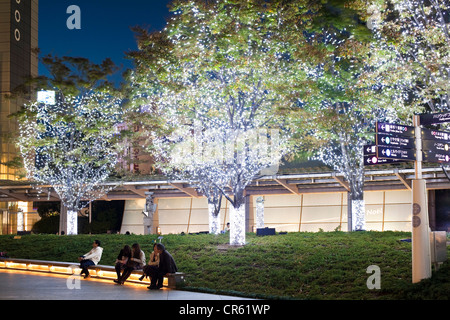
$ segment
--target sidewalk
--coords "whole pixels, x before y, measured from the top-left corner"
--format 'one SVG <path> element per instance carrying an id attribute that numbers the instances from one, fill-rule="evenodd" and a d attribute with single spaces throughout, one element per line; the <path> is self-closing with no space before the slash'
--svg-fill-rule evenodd
<path id="1" fill-rule="evenodd" d="M 209 294 L 185 291 L 175 290 L 164 288 L 160 290 L 147 290 L 147 285 L 127 284 L 121 286 L 115 284 L 109 280 L 101 280 L 92 278 L 87 280 L 82 279 L 78 282 L 74 279 L 69 279 L 69 276 L 61 275 L 53 275 L 23 271 L 18 271 L 4 270 L 0 269 L 0 300 L 246 300 L 248 299 L 237 297 Z"/>

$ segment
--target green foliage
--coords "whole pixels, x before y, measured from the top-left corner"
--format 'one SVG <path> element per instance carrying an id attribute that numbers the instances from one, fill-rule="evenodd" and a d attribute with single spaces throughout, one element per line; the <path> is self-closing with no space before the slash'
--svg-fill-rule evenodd
<path id="1" fill-rule="evenodd" d="M 49 54 L 40 58 L 41 65 L 48 71 L 49 76 L 42 75 L 25 79 L 24 84 L 14 89 L 10 97 L 26 96 L 31 88 L 41 90 L 55 90 L 65 95 L 77 96 L 95 88 L 99 91 L 108 92 L 115 91 L 116 95 L 119 92 L 108 78 L 112 76 L 118 69 L 111 59 L 107 58 L 99 64 L 94 63 L 83 57 L 74 57 L 66 56 L 60 57 Z"/>
<path id="2" fill-rule="evenodd" d="M 305 232 L 262 237 L 251 234 L 247 235 L 248 244 L 243 247 L 228 246 L 228 235 L 163 235 L 162 242 L 174 257 L 180 271 L 186 273 L 185 290 L 192 290 L 223 294 L 231 294 L 256 298 L 277 299 L 339 299 L 344 300 L 438 299 L 449 300 L 450 265 L 447 261 L 437 272 L 433 272 L 433 277 L 416 284 L 411 284 L 411 243 L 399 240 L 410 237 L 410 233 L 402 232 L 356 232 L 352 233 L 336 232 L 304 233 Z M 76 262 L 76 257 L 89 251 L 93 240 L 100 239 L 104 252 L 100 264 L 113 265 L 117 254 L 125 244 L 139 243 L 148 257 L 151 252 L 154 241 L 159 241 L 157 235 L 140 236 L 136 235 L 80 235 L 76 236 L 30 235 L 18 239 L 8 236 L 0 236 L 0 247 L 2 251 L 7 251 L 10 257 Z M 365 284 L 369 276 L 366 272 L 369 265 L 378 265 L 381 270 L 381 290 L 369 290 Z"/>
<path id="3" fill-rule="evenodd" d="M 56 215 L 47 215 L 43 216 L 40 220 L 35 223 L 32 230 L 34 233 L 43 234 L 55 234 L 59 232 L 59 224 L 60 220 L 59 217 L 59 213 Z"/>
<path id="4" fill-rule="evenodd" d="M 403 85 L 408 94 L 407 102 L 411 109 L 416 108 L 421 112 L 426 111 L 437 112 L 447 110 L 450 103 L 448 94 L 449 88 L 449 75 L 448 70 L 450 36 L 448 30 L 448 15 L 450 11 L 450 2 L 446 0 L 434 1 L 412 0 L 407 1 L 391 0 L 385 1 L 384 5 L 378 4 L 378 8 L 381 13 L 379 31 L 391 46 L 391 51 L 395 53 L 396 68 L 390 69 L 388 79 L 393 83 L 397 78 L 397 83 L 402 84 L 401 79 L 407 79 Z"/>
<path id="5" fill-rule="evenodd" d="M 92 214 L 91 223 L 89 223 L 89 216 L 78 217 L 78 230 L 80 234 L 86 234 L 90 233 L 97 234 L 106 233 L 110 231 L 114 233 L 121 229 L 120 228 L 123 214 L 124 201 L 95 201 L 92 205 Z M 37 234 L 57 234 L 59 231 L 59 221 L 60 203 L 56 202 L 43 202 L 38 205 L 38 212 L 42 219 L 33 225 L 33 232 Z"/>
<path id="6" fill-rule="evenodd" d="M 108 230 L 114 232 L 114 233 L 120 230 L 123 215 L 123 211 L 125 202 L 123 201 L 96 201 L 92 203 L 92 214 L 91 223 L 89 224 L 87 216 L 85 219 L 84 227 L 80 228 L 81 233 L 91 233 L 95 234 L 106 233 Z"/>
<path id="7" fill-rule="evenodd" d="M 60 211 L 60 202 L 39 202 L 35 205 L 37 206 L 37 211 L 38 213 L 41 218 L 45 218 L 51 216 L 58 215 Z"/>

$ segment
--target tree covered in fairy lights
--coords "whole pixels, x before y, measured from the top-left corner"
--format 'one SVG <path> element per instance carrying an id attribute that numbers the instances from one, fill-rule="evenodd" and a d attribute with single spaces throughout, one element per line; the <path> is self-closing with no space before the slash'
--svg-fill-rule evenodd
<path id="1" fill-rule="evenodd" d="M 404 104 L 418 113 L 449 111 L 450 77 L 450 35 L 449 31 L 450 13 L 450 2 L 446 0 L 407 0 L 403 1 L 391 0 L 372 4 L 372 6 L 377 14 L 374 19 L 374 31 L 384 40 L 383 44 L 390 48 L 395 67 L 388 70 L 379 69 L 379 74 L 383 76 L 385 83 L 396 83 L 402 87 L 404 94 Z M 450 179 L 446 167 L 441 164 L 444 174 Z M 448 129 L 448 124 L 440 124 L 441 129 Z"/>
<path id="2" fill-rule="evenodd" d="M 323 74 L 317 78 L 316 84 L 325 83 L 333 88 L 331 96 L 331 114 L 335 113 L 334 118 L 326 117 L 326 112 L 318 112 L 319 118 L 325 116 L 327 131 L 339 139 L 329 139 L 334 142 L 319 153 L 321 159 L 343 173 L 351 188 L 352 200 L 360 199 L 364 183 L 362 146 L 373 141 L 374 125 L 376 121 L 399 122 L 411 125 L 414 113 L 428 111 L 448 110 L 449 78 L 449 35 L 448 31 L 449 13 L 449 1 L 425 1 L 421 0 L 401 1 L 366 1 L 355 1 L 348 7 L 357 11 L 360 21 L 365 21 L 370 33 L 369 41 L 359 33 L 340 31 L 345 37 L 335 37 L 338 32 L 334 32 L 330 59 L 324 61 L 332 62 L 328 73 L 334 77 L 329 82 Z M 319 95 L 325 102 L 327 95 L 322 90 Z M 354 228 L 358 229 L 358 219 L 356 219 Z M 336 123 L 330 126 L 330 119 Z M 353 28 L 358 23 L 352 23 Z M 339 98 L 339 92 L 344 94 Z M 334 147 L 334 152 L 329 151 Z"/>
<path id="3" fill-rule="evenodd" d="M 376 121 L 394 122 L 398 120 L 399 116 L 404 116 L 400 110 L 404 107 L 402 101 L 395 98 L 402 94 L 399 90 L 392 88 L 382 88 L 374 77 L 373 70 L 384 67 L 391 62 L 376 55 L 380 54 L 376 38 L 366 40 L 360 35 L 342 30 L 334 29 L 332 36 L 330 30 L 324 30 L 321 34 L 325 43 L 333 42 L 333 50 L 328 49 L 329 54 L 318 67 L 318 74 L 313 74 L 316 79 L 315 84 L 320 91 L 320 100 L 313 99 L 305 102 L 305 107 L 311 111 L 318 125 L 315 134 L 323 139 L 327 139 L 328 143 L 320 148 L 316 157 L 338 172 L 342 174 L 348 184 L 349 192 L 349 203 L 350 211 L 349 230 L 365 230 L 364 181 L 364 166 L 363 151 L 364 145 L 373 143 Z"/>
<path id="4" fill-rule="evenodd" d="M 289 43 L 289 49 L 292 56 L 298 56 L 305 51 L 311 53 L 299 61 L 308 66 L 304 90 L 298 95 L 297 104 L 302 120 L 307 119 L 308 124 L 306 135 L 312 137 L 312 143 L 308 146 L 315 158 L 320 160 L 343 176 L 349 190 L 349 219 L 351 230 L 363 230 L 365 226 L 365 210 L 363 197 L 364 179 L 363 146 L 373 141 L 376 121 L 394 121 L 412 114 L 412 110 L 408 110 L 404 107 L 403 98 L 404 93 L 399 84 L 385 81 L 384 76 L 380 71 L 396 67 L 392 59 L 392 52 L 366 22 L 371 15 L 367 10 L 367 3 L 363 1 L 326 1 L 316 5 L 314 12 L 306 25 L 294 15 L 282 15 L 280 32 L 284 35 L 285 42 Z M 300 117 L 294 111 L 289 118 L 294 125 Z M 305 130 L 303 126 L 301 140 L 305 135 Z M 291 32 L 295 28 L 304 32 Z M 297 5 L 304 3 L 300 1 L 295 1 Z"/>
<path id="5" fill-rule="evenodd" d="M 275 123 L 289 129 L 294 146 L 309 147 L 319 159 L 343 175 L 350 189 L 350 200 L 355 203 L 352 215 L 352 230 L 364 230 L 364 212 L 363 191 L 364 181 L 363 146 L 373 141 L 376 121 L 396 121 L 400 119 L 409 119 L 416 109 L 406 104 L 408 93 L 405 89 L 412 83 L 411 77 L 396 77 L 399 66 L 396 53 L 391 44 L 379 30 L 373 6 L 364 1 L 325 2 L 299 1 L 272 1 L 268 3 L 257 1 L 205 1 L 174 2 L 172 18 L 163 32 L 148 34 L 140 30 L 140 52 L 134 54 L 138 71 L 131 76 L 135 91 L 150 104 L 158 109 L 150 119 L 155 119 L 161 131 L 155 135 L 152 145 L 165 160 L 169 159 L 161 145 L 175 146 L 194 132 L 194 119 L 200 123 L 201 132 L 211 132 L 215 129 L 242 123 L 241 128 L 255 120 L 265 125 L 251 125 L 251 130 Z M 237 114 L 246 114 L 248 100 L 253 108 L 258 100 L 267 111 L 260 119 L 232 118 Z M 228 197 L 235 209 L 246 185 L 228 182 L 228 190 L 234 198 Z M 214 166 L 208 167 L 200 156 L 189 163 L 201 173 L 212 172 L 211 178 L 219 177 Z M 196 170 L 172 165 L 171 172 L 184 172 L 193 177 Z M 225 132 L 220 132 L 211 141 L 229 141 Z M 201 145 L 209 144 L 202 139 L 196 139 Z M 220 187 L 224 196 L 228 196 L 227 189 Z M 229 174 L 240 170 L 222 170 Z M 220 181 L 234 181 L 230 176 Z M 278 122 L 265 122 L 270 117 Z M 195 138 L 190 146 L 195 150 Z"/>
<path id="6" fill-rule="evenodd" d="M 375 6 L 379 13 L 374 28 L 385 40 L 395 54 L 396 70 L 390 70 L 390 75 L 384 75 L 392 81 L 403 79 L 409 79 L 408 83 L 403 87 L 408 94 L 408 98 L 404 100 L 409 106 L 423 111 L 436 112 L 449 110 L 450 106 L 449 96 L 450 88 L 450 32 L 449 28 L 450 18 L 450 2 L 446 0 L 389 0 Z"/>
<path id="7" fill-rule="evenodd" d="M 136 66 L 129 74 L 130 107 L 124 116 L 135 137 L 133 144 L 152 154 L 159 169 L 170 178 L 191 182 L 208 200 L 211 233 L 218 233 L 218 217 L 223 196 L 230 202 L 230 244 L 245 244 L 245 188 L 266 169 L 276 167 L 286 155 L 307 151 L 344 176 L 349 188 L 350 200 L 355 201 L 352 230 L 364 230 L 364 185 L 363 146 L 372 141 L 376 121 L 409 123 L 414 112 L 449 110 L 449 0 L 351 0 L 345 1 L 281 0 L 267 1 L 253 0 L 189 1 L 173 0 L 171 6 L 172 14 L 164 30 L 150 33 L 141 28 L 135 28 L 139 50 L 129 53 Z M 18 144 L 30 179 L 53 186 L 73 219 L 84 200 L 93 200 L 107 191 L 100 185 L 112 171 L 117 160 L 117 145 L 114 125 L 122 118 L 121 99 L 106 78 L 115 69 L 109 59 L 98 65 L 81 58 L 44 57 L 50 76 L 33 79 L 35 88 L 56 90 L 56 104 L 29 103 L 19 115 L 20 135 Z"/>
<path id="8" fill-rule="evenodd" d="M 208 197 L 212 212 L 213 204 L 216 210 L 210 217 L 217 216 L 218 203 L 223 195 L 231 204 L 230 213 L 230 244 L 245 244 L 245 188 L 264 169 L 278 164 L 288 150 L 289 133 L 283 117 L 275 111 L 289 102 L 289 96 L 280 93 L 288 87 L 295 91 L 295 80 L 303 70 L 290 68 L 288 59 L 283 56 L 282 43 L 275 41 L 262 29 L 268 27 L 261 22 L 270 20 L 253 7 L 251 2 L 219 1 L 174 1 L 172 9 L 174 14 L 163 31 L 149 34 L 144 30 L 139 30 L 138 37 L 139 51 L 131 54 L 137 67 L 130 77 L 135 103 L 140 107 L 137 112 L 142 111 L 142 104 L 151 106 L 152 113 L 139 118 L 141 129 L 146 130 L 145 118 L 158 119 L 149 121 L 158 126 L 149 126 L 150 144 L 159 166 L 168 176 L 187 179 L 198 185 L 198 190 Z"/>
<path id="9" fill-rule="evenodd" d="M 43 61 L 48 66 L 50 76 L 34 79 L 36 88 L 55 91 L 55 101 L 47 103 L 37 102 L 26 104 L 16 116 L 19 123 L 19 133 L 17 144 L 29 179 L 42 185 L 50 185 L 58 195 L 67 213 L 67 226 L 61 226 L 66 235 L 77 234 L 77 212 L 92 201 L 105 195 L 111 188 L 101 185 L 114 170 L 118 157 L 116 142 L 117 134 L 115 126 L 122 118 L 121 100 L 105 78 L 113 71 L 111 62 L 107 60 L 101 65 L 93 64 L 85 59 L 65 57 L 61 58 L 48 56 Z"/>

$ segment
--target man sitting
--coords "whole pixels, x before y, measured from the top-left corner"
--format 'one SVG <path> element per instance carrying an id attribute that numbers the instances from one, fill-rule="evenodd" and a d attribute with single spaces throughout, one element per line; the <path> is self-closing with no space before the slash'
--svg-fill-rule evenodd
<path id="1" fill-rule="evenodd" d="M 163 244 L 159 243 L 156 246 L 155 251 L 159 256 L 159 266 L 152 266 L 150 270 L 149 269 L 149 274 L 151 278 L 151 283 L 148 289 L 152 290 L 156 290 L 162 288 L 163 284 L 163 280 L 164 276 L 168 273 L 173 273 L 177 272 L 177 267 L 175 262 L 172 256 L 165 248 Z"/>
<path id="2" fill-rule="evenodd" d="M 97 265 L 100 260 L 102 255 L 103 249 L 100 245 L 101 244 L 99 240 L 95 240 L 93 243 L 93 247 L 89 252 L 82 256 L 78 257 L 78 259 L 80 262 L 80 267 L 82 270 L 80 274 L 80 275 L 84 273 L 85 274 L 84 278 L 86 279 L 90 276 L 89 274 L 88 267 L 93 265 Z"/>

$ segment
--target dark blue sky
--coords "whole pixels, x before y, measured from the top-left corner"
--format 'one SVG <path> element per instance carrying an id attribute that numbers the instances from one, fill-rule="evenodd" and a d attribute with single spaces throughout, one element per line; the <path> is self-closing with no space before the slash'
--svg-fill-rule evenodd
<path id="1" fill-rule="evenodd" d="M 120 0 L 39 0 L 39 47 L 41 51 L 41 56 L 51 53 L 60 56 L 86 57 L 97 64 L 109 56 L 118 66 L 122 67 L 119 75 L 127 68 L 131 67 L 131 63 L 124 58 L 125 52 L 136 49 L 136 42 L 130 27 L 138 25 L 147 27 L 151 30 L 161 30 L 164 26 L 169 13 L 167 5 L 171 0 L 130 0 L 126 1 Z M 69 30 L 66 25 L 67 19 L 72 15 L 65 13 L 70 5 L 78 5 L 81 10 L 81 30 Z M 45 74 L 45 69 L 40 65 L 39 74 Z"/>

